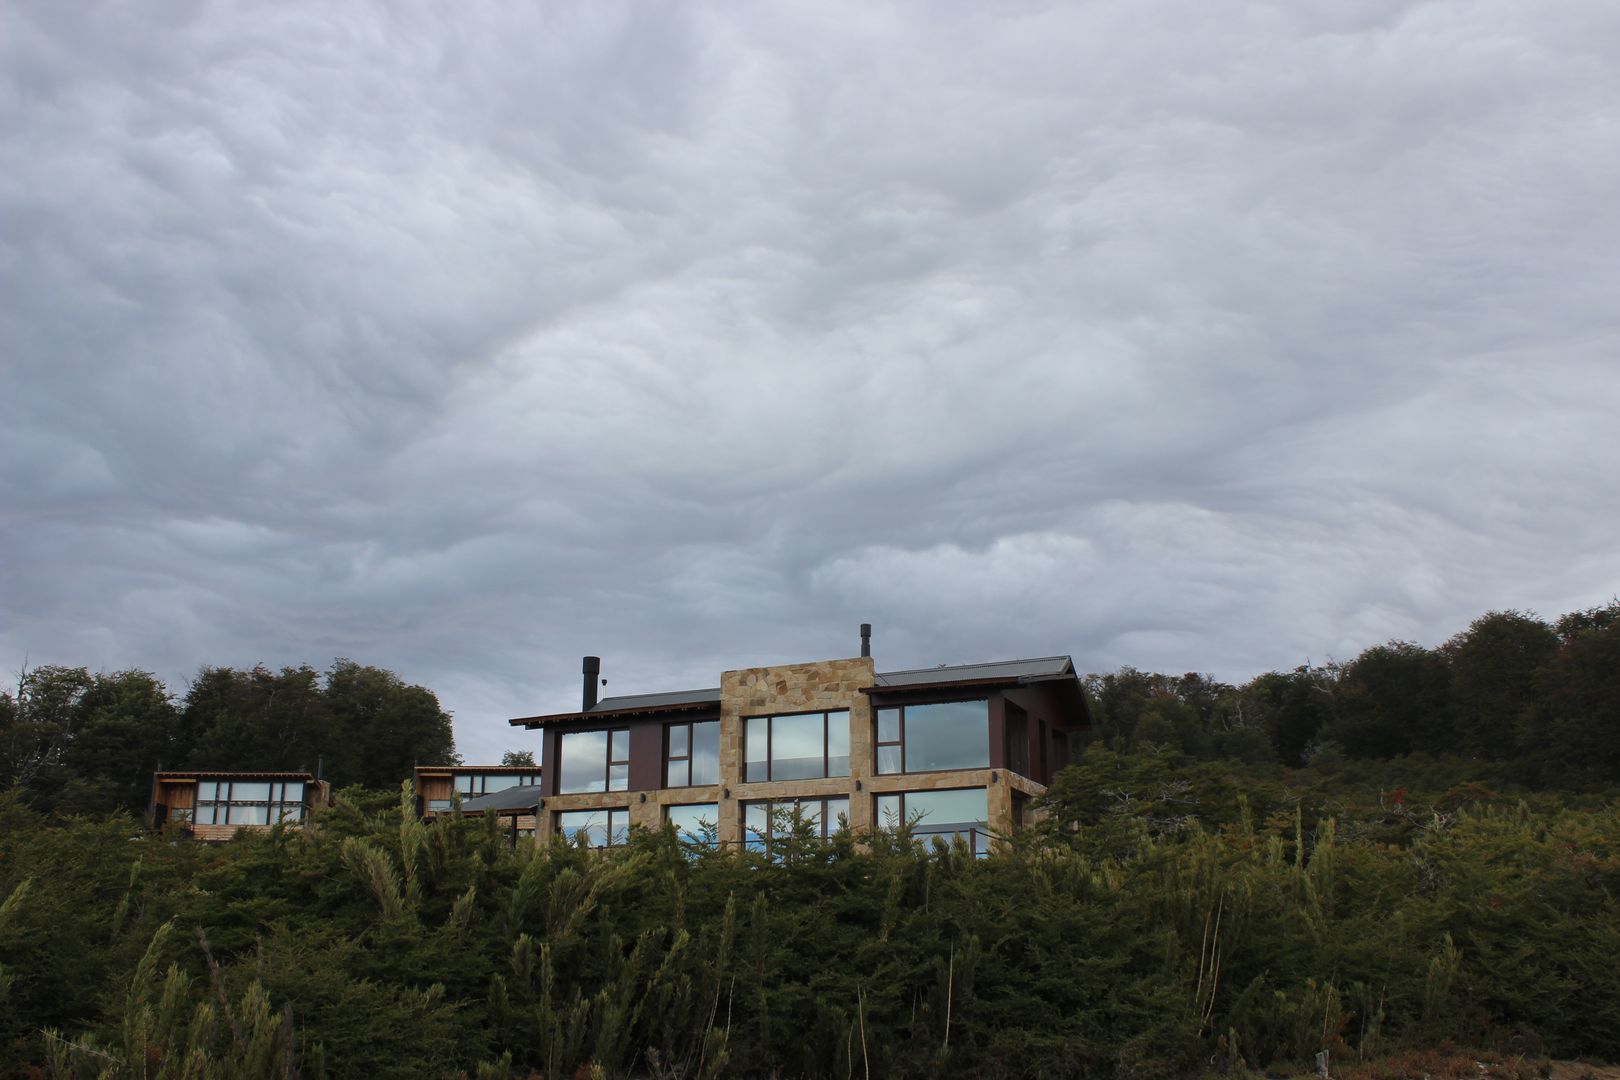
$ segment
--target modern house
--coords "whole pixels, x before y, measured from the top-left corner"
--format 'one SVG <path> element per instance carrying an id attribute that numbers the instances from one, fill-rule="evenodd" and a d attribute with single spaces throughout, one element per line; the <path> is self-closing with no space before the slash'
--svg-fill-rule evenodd
<path id="1" fill-rule="evenodd" d="M 241 829 L 268 829 L 277 823 L 300 824 L 314 807 L 331 805 L 330 785 L 310 774 L 294 772 L 234 772 L 192 771 L 188 772 L 159 772 L 154 775 L 149 817 L 153 827 L 160 829 L 171 823 L 180 823 L 193 838 L 208 841 L 230 840 Z"/>
<path id="2" fill-rule="evenodd" d="M 870 627 L 863 624 L 860 657 L 723 672 L 719 688 L 596 699 L 601 660 L 584 657 L 582 708 L 574 712 L 516 718 L 510 724 L 541 732 L 543 770 L 530 799 L 538 837 L 584 833 L 596 847 L 621 843 L 631 823 L 654 828 L 670 820 L 683 834 L 768 849 L 788 810 L 795 810 L 825 835 L 844 826 L 861 831 L 913 820 L 918 835 L 962 836 L 976 851 L 987 851 L 991 837 L 1023 824 L 1030 799 L 1043 793 L 1054 772 L 1068 763 L 1069 736 L 1089 725 L 1085 695 L 1070 657 L 1059 656 L 878 673 L 870 654 Z"/>

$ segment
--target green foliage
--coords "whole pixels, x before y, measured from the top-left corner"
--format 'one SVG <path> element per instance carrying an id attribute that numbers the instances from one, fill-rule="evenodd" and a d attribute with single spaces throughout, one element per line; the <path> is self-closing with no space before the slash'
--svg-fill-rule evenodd
<path id="1" fill-rule="evenodd" d="M 127 819 L 46 818 L 11 801 L 0 808 L 0 962 L 10 980 L 0 1069 L 54 1063 L 66 1075 L 129 1072 L 137 1060 L 184 1075 L 271 1075 L 294 1059 L 303 1075 L 406 1076 L 938 1076 L 1180 1075 L 1220 1064 L 1300 1070 L 1323 1048 L 1337 1061 L 1439 1043 L 1620 1056 L 1620 919 L 1620 808 L 1596 796 L 1511 798 L 1466 782 L 1466 763 L 1411 758 L 1326 772 L 1203 761 L 1167 747 L 1126 754 L 1093 746 L 1052 786 L 1042 823 L 987 860 L 953 845 L 920 846 L 892 833 L 821 841 L 792 829 L 771 855 L 682 845 L 672 830 L 634 832 L 628 846 L 601 854 L 561 843 L 517 845 L 479 820 L 449 818 L 423 825 L 410 814 L 410 792 L 341 799 L 308 827 L 207 847 L 140 833 Z"/>

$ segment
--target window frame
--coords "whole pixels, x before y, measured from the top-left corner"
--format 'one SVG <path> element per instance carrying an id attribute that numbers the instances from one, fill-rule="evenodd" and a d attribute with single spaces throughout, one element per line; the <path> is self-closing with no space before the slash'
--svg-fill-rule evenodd
<path id="1" fill-rule="evenodd" d="M 821 842 L 827 842 L 839 833 L 848 831 L 852 812 L 849 794 L 824 794 L 820 795 L 788 796 L 766 799 L 748 800 L 741 802 L 739 809 L 741 817 L 741 841 L 744 849 L 770 854 L 772 845 L 779 839 L 774 833 L 775 811 L 781 809 L 791 813 L 797 808 L 802 818 L 805 804 L 819 802 L 821 807 L 818 817 Z M 749 807 L 766 806 L 767 833 L 761 837 L 748 826 Z M 830 801 L 843 802 L 842 816 L 845 820 L 845 828 L 837 828 L 837 814 L 829 815 L 826 804 Z"/>
<path id="2" fill-rule="evenodd" d="M 566 843 L 572 844 L 576 841 L 564 832 L 564 820 L 567 816 L 579 814 L 591 816 L 600 815 L 607 815 L 606 838 L 604 844 L 586 844 L 593 850 L 603 850 L 623 846 L 628 843 L 630 823 L 630 807 L 626 806 L 618 806 L 572 809 L 555 811 L 554 828 L 555 834 L 563 839 Z M 622 834 L 620 839 L 615 840 L 615 816 L 622 816 Z M 576 830 L 575 836 L 585 829 Z"/>
<path id="3" fill-rule="evenodd" d="M 847 734 L 851 708 L 845 708 L 778 712 L 741 717 L 742 735 L 742 783 L 792 782 L 823 779 L 837 779 L 852 776 Z M 822 717 L 822 743 L 821 762 L 822 771 L 819 775 L 806 777 L 778 778 L 774 776 L 774 720 L 818 716 Z M 765 752 L 763 760 L 766 774 L 758 779 L 750 775 L 750 727 L 758 720 L 765 721 Z M 846 732 L 844 771 L 836 773 L 830 771 L 831 715 L 842 716 Z"/>
<path id="4" fill-rule="evenodd" d="M 309 781 L 281 779 L 199 779 L 196 784 L 192 807 L 189 811 L 189 825 L 217 825 L 267 828 L 278 824 L 301 823 L 307 818 Z M 264 785 L 267 789 L 265 799 L 238 798 L 237 784 L 246 785 Z M 249 821 L 233 820 L 233 811 L 249 807 L 264 809 L 264 821 Z M 213 785 L 214 799 L 202 799 L 204 785 Z M 297 800 L 289 799 L 287 789 L 295 784 L 300 791 Z M 208 820 L 203 820 L 204 806 L 209 808 Z"/>
<path id="5" fill-rule="evenodd" d="M 949 844 L 957 837 L 965 837 L 970 850 L 979 858 L 989 856 L 989 842 L 994 839 L 989 827 L 989 806 L 988 789 L 977 787 L 906 790 L 874 793 L 872 797 L 873 821 L 875 829 L 893 832 L 898 826 L 885 823 L 881 806 L 883 799 L 897 798 L 899 825 L 909 825 L 910 815 L 906 805 L 908 795 L 926 796 L 961 791 L 975 791 L 983 793 L 985 800 L 985 819 L 974 821 L 968 829 L 954 829 L 947 833 L 927 831 L 927 826 L 920 821 L 917 826 L 925 830 L 920 833 L 913 827 L 912 834 L 913 842 L 922 843 L 937 838 Z M 962 821 L 946 824 L 967 824 Z"/>
<path id="6" fill-rule="evenodd" d="M 626 726 L 607 728 L 592 728 L 560 733 L 557 743 L 558 755 L 557 770 L 558 794 L 593 794 L 625 792 L 629 790 L 630 727 Z M 568 751 L 565 744 L 571 735 L 603 734 L 607 736 L 601 775 L 603 787 L 599 789 L 586 788 L 578 790 L 563 787 L 568 766 Z M 624 758 L 616 758 L 614 748 L 615 736 L 623 735 L 625 750 Z M 623 782 L 614 786 L 614 771 L 616 767 L 623 767 Z"/>
<path id="7" fill-rule="evenodd" d="M 684 842 L 698 846 L 718 849 L 721 845 L 720 836 L 720 824 L 721 804 L 717 801 L 710 802 L 680 803 L 665 804 L 661 808 L 663 823 L 670 824 L 675 828 L 677 838 Z M 714 808 L 714 837 L 713 841 L 696 838 L 682 831 L 680 825 L 672 821 L 670 813 L 675 810 L 691 809 L 689 808 Z"/>
<path id="8" fill-rule="evenodd" d="M 662 785 L 665 789 L 713 786 L 720 783 L 718 763 L 719 719 L 685 720 L 666 723 L 663 727 L 663 762 Z M 692 778 L 692 765 L 695 758 L 695 729 L 698 725 L 714 725 L 716 749 L 716 776 L 714 780 L 695 782 Z M 686 731 L 686 754 L 678 756 L 670 754 L 671 734 L 677 727 Z M 672 770 L 678 765 L 684 770 L 685 781 L 678 783 Z"/>
<path id="9" fill-rule="evenodd" d="M 460 772 L 452 774 L 452 791 L 460 794 L 464 800 L 479 797 L 517 786 L 537 786 L 542 783 L 540 767 L 536 767 L 531 770 L 525 767 L 521 770 L 505 771 L 500 770 L 492 771 Z M 514 778 L 515 782 L 492 792 L 488 787 L 488 782 L 491 777 L 502 778 Z M 464 780 L 469 781 L 468 789 L 464 791 L 460 783 Z M 524 781 L 532 778 L 532 783 L 525 784 Z"/>
<path id="10" fill-rule="evenodd" d="M 874 776 L 925 775 L 935 773 L 975 771 L 990 768 L 992 759 L 990 743 L 990 698 L 975 696 L 897 702 L 892 704 L 872 703 L 873 764 Z M 911 708 L 954 704 L 983 704 L 985 708 L 984 763 L 940 769 L 911 769 L 907 760 L 907 710 Z M 882 713 L 887 711 L 898 712 L 898 740 L 881 741 Z M 882 750 L 886 747 L 898 747 L 900 766 L 898 770 L 886 770 L 882 768 Z"/>

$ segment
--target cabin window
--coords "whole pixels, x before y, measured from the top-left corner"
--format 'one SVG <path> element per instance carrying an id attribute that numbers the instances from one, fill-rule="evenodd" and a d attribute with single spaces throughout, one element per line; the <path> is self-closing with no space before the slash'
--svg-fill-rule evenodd
<path id="1" fill-rule="evenodd" d="M 849 710 L 751 717 L 746 720 L 745 745 L 745 782 L 808 779 L 849 775 Z"/>
<path id="2" fill-rule="evenodd" d="M 849 798 L 842 796 L 750 802 L 743 804 L 745 845 L 749 850 L 770 851 L 774 841 L 791 834 L 795 813 L 802 821 L 810 824 L 814 835 L 824 839 L 848 828 Z"/>
<path id="3" fill-rule="evenodd" d="M 960 836 L 977 855 L 988 855 L 987 790 L 982 788 L 882 794 L 875 796 L 876 823 L 882 829 L 896 829 L 909 823 L 913 838 L 925 840 L 937 837 L 948 842 Z"/>
<path id="4" fill-rule="evenodd" d="M 979 700 L 907 705 L 877 709 L 876 729 L 877 773 L 882 774 L 984 768 L 989 766 L 988 700 Z"/>
<path id="5" fill-rule="evenodd" d="M 628 790 L 629 770 L 629 729 L 608 730 L 564 733 L 560 740 L 559 793 L 584 793 Z"/>
<path id="6" fill-rule="evenodd" d="M 719 721 L 701 721 L 669 724 L 665 729 L 665 787 L 681 787 L 719 783 Z"/>
<path id="7" fill-rule="evenodd" d="M 679 838 L 690 843 L 718 846 L 719 807 L 717 803 L 698 804 L 670 805 L 665 810 L 666 820 L 673 825 Z"/>
<path id="8" fill-rule="evenodd" d="M 540 773 L 536 771 L 519 773 L 457 773 L 454 777 L 454 787 L 464 800 L 498 792 L 515 786 L 535 786 L 541 783 Z"/>
<path id="9" fill-rule="evenodd" d="M 628 836 L 628 808 L 606 808 L 602 809 L 558 812 L 557 827 L 563 837 L 571 843 L 579 842 L 577 838 L 583 836 L 585 845 L 595 848 L 618 846 L 624 844 Z"/>
<path id="10" fill-rule="evenodd" d="M 267 825 L 280 822 L 302 821 L 304 814 L 304 783 L 300 781 L 250 781 L 208 780 L 198 782 L 194 823 L 213 825 Z"/>

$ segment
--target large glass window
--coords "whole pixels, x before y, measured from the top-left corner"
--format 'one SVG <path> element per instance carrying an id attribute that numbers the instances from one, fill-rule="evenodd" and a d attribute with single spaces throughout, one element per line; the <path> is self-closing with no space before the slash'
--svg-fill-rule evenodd
<path id="1" fill-rule="evenodd" d="M 769 851 L 772 841 L 790 833 L 795 812 L 802 820 L 810 823 L 815 834 L 824 839 L 848 827 L 849 799 L 841 796 L 750 802 L 743 804 L 745 844 L 749 850 Z"/>
<path id="2" fill-rule="evenodd" d="M 494 793 L 516 786 L 534 786 L 542 783 L 539 771 L 514 773 L 457 773 L 454 778 L 455 789 L 466 799 Z"/>
<path id="3" fill-rule="evenodd" d="M 849 714 L 847 710 L 753 717 L 747 719 L 745 733 L 745 778 L 747 782 L 849 776 Z"/>
<path id="4" fill-rule="evenodd" d="M 719 806 L 715 803 L 673 805 L 666 807 L 666 820 L 674 826 L 679 837 L 688 842 L 714 846 L 718 844 Z"/>
<path id="5" fill-rule="evenodd" d="M 989 835 L 987 824 L 987 791 L 983 787 L 937 791 L 882 794 L 875 796 L 876 822 L 880 828 L 893 829 L 909 822 L 914 837 L 921 839 L 938 837 L 948 841 L 960 836 L 977 855 L 988 854 Z"/>
<path id="6" fill-rule="evenodd" d="M 679 787 L 719 783 L 719 721 L 702 721 L 667 724 L 665 731 L 665 787 Z"/>
<path id="7" fill-rule="evenodd" d="M 577 842 L 577 838 L 583 834 L 587 846 L 599 848 L 622 845 L 628 838 L 629 808 L 604 808 L 600 809 L 558 812 L 557 826 L 562 836 L 570 842 Z"/>
<path id="8" fill-rule="evenodd" d="M 608 731 L 569 732 L 562 735 L 560 740 L 559 793 L 581 793 L 628 790 L 629 768 L 629 729 L 615 729 Z"/>
<path id="9" fill-rule="evenodd" d="M 211 780 L 198 782 L 194 821 L 198 824 L 265 825 L 274 823 L 302 821 L 304 814 L 305 784 L 300 781 L 232 781 Z"/>
<path id="10" fill-rule="evenodd" d="M 982 700 L 907 705 L 877 709 L 876 729 L 877 769 L 878 774 L 981 768 L 989 766 L 988 701 Z"/>

